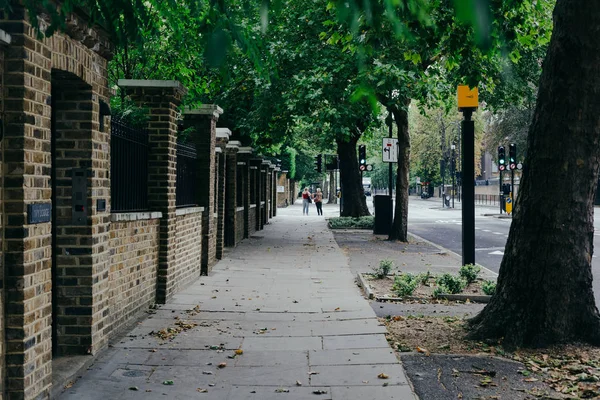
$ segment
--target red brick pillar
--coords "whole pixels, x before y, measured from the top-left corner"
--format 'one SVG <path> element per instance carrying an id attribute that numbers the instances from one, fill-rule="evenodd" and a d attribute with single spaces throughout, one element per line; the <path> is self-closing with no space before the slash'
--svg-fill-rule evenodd
<path id="1" fill-rule="evenodd" d="M 156 297 L 157 303 L 165 303 L 174 292 L 176 261 L 175 249 L 176 245 L 176 189 L 177 167 L 177 137 L 178 107 L 187 91 L 178 81 L 142 80 L 119 80 L 118 84 L 138 104 L 149 109 L 149 143 L 148 172 L 149 176 L 148 185 L 149 207 L 151 211 L 158 211 L 162 213 L 162 218 L 160 222 L 159 249 L 159 262 L 157 276 L 157 292 Z"/>
<path id="2" fill-rule="evenodd" d="M 226 178 L 225 201 L 225 245 L 228 247 L 236 247 L 236 239 L 237 193 L 236 178 L 237 180 L 237 155 L 240 143 L 236 141 L 230 141 L 226 148 Z"/>
<path id="3" fill-rule="evenodd" d="M 224 243 L 225 221 L 225 203 L 226 181 L 226 158 L 225 151 L 231 132 L 228 128 L 216 128 L 216 158 L 215 162 L 217 166 L 217 179 L 215 198 L 216 205 L 217 223 L 216 256 L 217 259 L 222 259 L 225 242 Z"/>
<path id="4" fill-rule="evenodd" d="M 276 171 L 276 167 L 274 164 L 270 164 L 268 172 L 270 185 L 269 183 L 269 191 L 268 195 L 269 199 L 269 218 L 271 219 L 276 216 L 276 193 L 277 189 L 276 174 L 275 169 Z"/>
<path id="5" fill-rule="evenodd" d="M 252 155 L 252 148 L 248 147 L 240 147 L 238 150 L 238 169 L 240 172 L 238 175 L 239 179 L 238 180 L 237 185 L 241 185 L 241 192 L 242 200 L 241 204 L 238 204 L 239 207 L 244 207 L 243 228 L 243 238 L 250 238 L 250 227 L 253 222 L 251 219 L 250 204 L 251 206 L 250 193 L 250 158 Z"/>
<path id="6" fill-rule="evenodd" d="M 216 105 L 203 105 L 202 107 L 192 110 L 186 110 L 184 114 L 185 126 L 195 128 L 195 133 L 191 135 L 191 139 L 196 145 L 198 157 L 198 171 L 197 175 L 198 183 L 197 189 L 199 206 L 204 207 L 202 228 L 203 232 L 202 241 L 201 274 L 207 275 L 216 261 L 217 250 L 217 225 L 215 215 L 215 177 L 217 169 L 215 153 L 216 143 L 216 124 L 223 110 Z"/>
<path id="7" fill-rule="evenodd" d="M 51 111 L 50 52 L 48 48 L 36 42 L 34 29 L 22 19 L 27 17 L 23 8 L 16 7 L 11 13 L 4 12 L 5 17 L 14 21 L 1 20 L 0 27 L 13 35 L 10 50 L 6 52 L 3 94 L 4 112 L 3 121 L 5 129 L 1 146 L 4 176 L 2 187 L 4 233 L 3 256 L 5 297 L 1 301 L 5 302 L 4 327 L 5 350 L 2 355 L 6 360 L 6 388 L 9 398 L 31 399 L 37 397 L 47 397 L 52 380 L 52 246 L 50 213 L 48 209 L 34 211 L 29 207 L 51 207 Z M 35 212 L 39 218 L 37 224 L 30 220 Z M 34 50 L 39 46 L 39 54 Z M 36 70 L 40 76 L 35 78 Z"/>

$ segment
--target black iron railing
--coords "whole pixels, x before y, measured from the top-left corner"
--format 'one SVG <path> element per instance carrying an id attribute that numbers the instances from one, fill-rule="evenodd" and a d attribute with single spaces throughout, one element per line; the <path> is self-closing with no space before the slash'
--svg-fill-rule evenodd
<path id="1" fill-rule="evenodd" d="M 177 146 L 177 171 L 176 194 L 176 207 L 188 207 L 197 205 L 196 186 L 197 188 L 197 154 L 195 145 L 178 141 Z"/>
<path id="2" fill-rule="evenodd" d="M 475 196 L 475 202 L 476 204 L 485 205 L 499 205 L 499 195 L 477 194 Z"/>
<path id="3" fill-rule="evenodd" d="M 111 212 L 123 212 L 148 211 L 148 130 L 141 128 L 134 128 L 113 117 L 111 122 Z"/>

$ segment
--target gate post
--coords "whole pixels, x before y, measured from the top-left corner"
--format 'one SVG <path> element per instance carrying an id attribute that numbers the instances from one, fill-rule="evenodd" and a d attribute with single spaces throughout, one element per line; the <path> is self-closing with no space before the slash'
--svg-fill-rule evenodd
<path id="1" fill-rule="evenodd" d="M 145 80 L 119 80 L 118 85 L 128 93 L 137 104 L 149 108 L 149 137 L 150 149 L 148 157 L 148 186 L 149 206 L 152 211 L 160 211 L 163 216 L 160 222 L 159 249 L 159 262 L 157 276 L 157 288 L 156 299 L 157 303 L 164 304 L 173 293 L 174 277 L 176 262 L 176 199 L 178 107 L 187 91 L 178 81 Z"/>

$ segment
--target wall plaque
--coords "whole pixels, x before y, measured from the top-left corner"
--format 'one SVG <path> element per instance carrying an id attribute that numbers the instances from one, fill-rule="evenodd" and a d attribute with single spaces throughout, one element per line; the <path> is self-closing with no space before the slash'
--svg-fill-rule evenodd
<path id="1" fill-rule="evenodd" d="M 50 222 L 52 215 L 52 203 L 36 203 L 34 204 L 28 204 L 28 221 L 27 219 L 28 224 L 36 224 Z"/>

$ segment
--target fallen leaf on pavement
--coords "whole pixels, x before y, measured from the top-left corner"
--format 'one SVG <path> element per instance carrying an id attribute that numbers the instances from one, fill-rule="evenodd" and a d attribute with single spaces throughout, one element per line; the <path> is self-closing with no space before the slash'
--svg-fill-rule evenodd
<path id="1" fill-rule="evenodd" d="M 236 349 L 235 352 L 236 355 L 241 355 L 243 354 L 243 350 L 241 349 Z"/>
<path id="2" fill-rule="evenodd" d="M 133 387 L 129 387 L 129 390 L 133 391 L 137 391 L 140 389 L 136 386 L 131 386 Z"/>
<path id="3" fill-rule="evenodd" d="M 296 386 L 302 386 L 302 382 L 298 380 L 296 382 Z"/>
<path id="4" fill-rule="evenodd" d="M 312 392 L 312 393 L 316 395 L 327 394 L 327 391 L 323 390 L 316 390 Z"/>
<path id="5" fill-rule="evenodd" d="M 274 391 L 277 393 L 289 393 L 289 389 L 281 388 L 279 388 Z"/>
<path id="6" fill-rule="evenodd" d="M 219 364 L 218 367 L 218 368 L 222 368 L 221 369 L 226 367 L 227 366 L 226 362 L 223 362 Z"/>
<path id="7" fill-rule="evenodd" d="M 163 380 L 163 385 L 174 385 L 174 381 L 172 380 L 165 380 L 164 382 Z"/>
<path id="8" fill-rule="evenodd" d="M 201 388 L 197 388 L 197 392 L 203 393 L 207 393 L 208 391 L 207 389 Z"/>
<path id="9" fill-rule="evenodd" d="M 417 346 L 416 348 L 417 352 L 425 354 L 427 356 L 431 355 L 430 354 L 430 352 L 425 348 L 424 348 Z"/>
<path id="10" fill-rule="evenodd" d="M 381 373 L 378 375 L 376 376 L 380 379 L 388 379 L 389 377 L 390 376 L 386 374 L 382 372 L 383 373 Z"/>
<path id="11" fill-rule="evenodd" d="M 316 371 L 315 371 L 310 371 L 309 370 L 308 375 L 315 375 L 320 373 Z"/>

